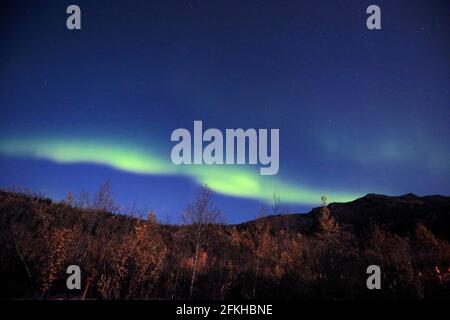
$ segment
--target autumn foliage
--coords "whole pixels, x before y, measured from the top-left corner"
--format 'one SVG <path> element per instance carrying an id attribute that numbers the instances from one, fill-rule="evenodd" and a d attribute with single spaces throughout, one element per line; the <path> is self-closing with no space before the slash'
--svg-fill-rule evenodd
<path id="1" fill-rule="evenodd" d="M 369 298 L 450 298 L 450 246 L 446 237 L 437 237 L 423 222 L 416 222 L 412 230 L 397 232 L 385 224 L 372 224 L 365 230 L 355 230 L 354 226 L 341 223 L 335 218 L 325 202 L 309 232 L 301 232 L 285 225 L 273 224 L 271 219 L 262 217 L 250 223 L 232 226 L 225 224 L 220 211 L 213 206 L 211 190 L 205 189 L 183 213 L 183 223 L 179 225 L 165 225 L 158 222 L 154 213 L 150 212 L 146 218 L 110 213 L 114 206 L 109 194 L 104 190 L 89 205 L 85 196 L 80 200 L 70 195 L 66 201 L 56 203 L 38 196 L 5 192 L 0 192 L 0 278 L 1 284 L 0 294 L 2 298 L 61 299 L 225 299 L 232 298 L 255 299 L 338 299 Z M 382 271 L 382 290 L 369 291 L 366 286 L 366 267 L 372 264 L 379 265 Z M 69 291 L 66 287 L 66 267 L 71 264 L 79 265 L 82 271 L 82 289 Z"/>

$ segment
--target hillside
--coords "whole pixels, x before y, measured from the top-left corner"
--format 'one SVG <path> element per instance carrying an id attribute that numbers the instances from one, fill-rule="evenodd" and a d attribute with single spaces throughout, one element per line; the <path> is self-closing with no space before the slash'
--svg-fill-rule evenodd
<path id="1" fill-rule="evenodd" d="M 217 220 L 195 219 L 203 216 L 215 217 L 216 212 L 209 212 L 210 198 L 207 191 L 187 207 L 191 223 L 176 226 L 160 224 L 152 212 L 144 219 L 111 213 L 97 207 L 79 207 L 71 201 L 56 202 L 37 196 L 0 191 L 0 297 L 11 299 L 231 299 L 239 298 L 248 299 L 356 299 L 441 298 L 450 296 L 450 198 L 441 196 L 420 197 L 410 194 L 398 197 L 371 194 L 348 203 L 333 203 L 305 214 L 269 216 L 234 226 L 211 223 Z M 68 291 L 65 284 L 67 265 L 78 264 L 82 271 L 82 286 L 80 290 Z M 380 266 L 382 273 L 382 290 L 369 291 L 366 286 L 366 268 L 373 264 Z"/>
<path id="2" fill-rule="evenodd" d="M 369 194 L 363 197 L 347 203 L 332 203 L 328 205 L 329 210 L 338 223 L 342 223 L 351 226 L 357 231 L 365 231 L 374 224 L 382 225 L 387 229 L 400 234 L 406 234 L 413 231 L 416 225 L 420 223 L 425 225 L 437 236 L 450 240 L 450 197 L 436 195 L 420 197 L 410 193 L 398 197 L 374 194 Z M 316 208 L 305 214 L 290 214 L 264 217 L 270 224 L 279 228 L 287 228 L 294 232 L 310 233 L 316 231 L 318 226 L 318 218 L 322 208 Z M 244 225 L 255 223 L 251 221 L 243 224 Z"/>

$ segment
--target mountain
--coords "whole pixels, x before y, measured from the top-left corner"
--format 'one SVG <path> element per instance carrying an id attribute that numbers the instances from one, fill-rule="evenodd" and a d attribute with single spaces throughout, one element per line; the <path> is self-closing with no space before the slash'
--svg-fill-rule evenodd
<path id="1" fill-rule="evenodd" d="M 450 197 L 446 196 L 434 195 L 420 197 L 411 193 L 400 196 L 391 196 L 376 194 L 368 194 L 363 197 L 347 203 L 332 203 L 328 205 L 329 210 L 338 223 L 346 224 L 352 227 L 357 231 L 363 231 L 375 224 L 382 225 L 395 233 L 404 234 L 412 230 L 419 223 L 426 225 L 436 236 L 450 240 Z M 271 215 L 255 220 L 258 221 L 267 221 L 272 226 L 276 228 L 286 228 L 292 231 L 306 233 L 310 233 L 316 231 L 321 208 L 313 208 L 309 213 L 286 214 L 284 215 Z M 239 225 L 242 227 L 256 223 L 254 221 L 250 221 Z"/>

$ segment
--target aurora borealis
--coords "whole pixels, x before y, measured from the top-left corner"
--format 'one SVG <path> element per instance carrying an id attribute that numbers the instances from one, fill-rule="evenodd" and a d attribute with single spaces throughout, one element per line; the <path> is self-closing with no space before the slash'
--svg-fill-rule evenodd
<path id="1" fill-rule="evenodd" d="M 318 199 L 325 193 L 296 186 L 272 179 L 263 180 L 258 174 L 242 168 L 238 169 L 234 166 L 212 166 L 204 165 L 185 167 L 179 167 L 163 161 L 161 157 L 155 156 L 149 152 L 128 147 L 123 147 L 104 141 L 93 142 L 88 139 L 82 140 L 74 140 L 66 139 L 59 141 L 48 141 L 35 139 L 30 141 L 22 140 L 0 143 L 0 149 L 3 153 L 13 156 L 22 156 L 53 161 L 65 164 L 76 163 L 89 163 L 110 166 L 111 168 L 136 174 L 151 175 L 177 175 L 190 177 L 200 185 L 208 185 L 212 190 L 227 195 L 257 199 L 270 203 L 273 199 L 274 191 L 283 195 L 283 201 L 287 203 L 293 203 L 316 204 Z M 325 192 L 333 201 L 351 201 L 358 195 L 329 192 Z"/>
<path id="2" fill-rule="evenodd" d="M 69 31 L 65 27 L 67 2 L 17 1 L 5 6 L 0 23 L 2 49 L 0 56 L 0 188 L 19 186 L 42 192 L 54 199 L 62 199 L 68 192 L 93 191 L 105 180 L 110 177 L 117 201 L 125 206 L 133 203 L 154 209 L 159 217 L 167 216 L 174 221 L 201 185 L 206 183 L 216 194 L 218 203 L 231 222 L 247 220 L 257 215 L 261 205 L 270 206 L 276 193 L 289 211 L 304 211 L 319 204 L 323 194 L 331 201 L 349 201 L 368 193 L 402 194 L 407 193 L 448 195 L 450 191 L 450 117 L 449 94 L 450 82 L 449 3 L 442 1 L 377 1 L 382 11 L 383 30 L 371 31 L 366 29 L 366 4 L 356 0 L 338 1 L 185 1 L 76 1 L 82 12 L 82 29 Z M 280 170 L 276 176 L 259 176 L 257 167 L 248 165 L 174 166 L 170 159 L 170 133 L 177 128 L 190 128 L 194 120 L 201 120 L 208 128 L 280 128 Z"/>

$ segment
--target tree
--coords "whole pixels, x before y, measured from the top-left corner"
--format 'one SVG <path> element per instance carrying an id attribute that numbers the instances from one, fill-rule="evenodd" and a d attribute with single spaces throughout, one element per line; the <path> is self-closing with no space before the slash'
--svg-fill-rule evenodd
<path id="1" fill-rule="evenodd" d="M 331 214 L 326 202 L 326 196 L 322 196 L 321 201 L 322 199 L 322 207 L 319 218 L 319 227 L 321 232 L 325 235 L 330 236 L 335 234 L 339 232 L 339 226 Z"/>
<path id="2" fill-rule="evenodd" d="M 114 199 L 113 194 L 111 188 L 111 183 L 110 179 L 107 179 L 100 187 L 99 191 L 97 193 L 95 198 L 94 207 L 96 210 L 110 212 L 114 212 L 118 211 L 118 209 L 114 202 Z"/>
<path id="3" fill-rule="evenodd" d="M 47 293 L 50 289 L 55 281 L 58 280 L 64 268 L 68 258 L 69 254 L 69 249 L 70 245 L 74 238 L 74 234 L 73 230 L 66 228 L 56 228 L 50 237 L 49 246 L 49 254 L 47 259 L 46 266 L 43 271 L 41 289 L 42 287 L 42 297 L 45 297 Z"/>
<path id="4" fill-rule="evenodd" d="M 63 201 L 66 205 L 70 207 L 74 207 L 75 205 L 75 198 L 72 192 L 68 192 L 66 196 L 66 199 L 67 200 Z"/>
<path id="5" fill-rule="evenodd" d="M 154 290 L 155 284 L 159 278 L 162 267 L 166 258 L 167 249 L 160 233 L 159 222 L 158 222 L 154 213 L 150 212 L 145 223 L 138 223 L 135 228 L 134 236 L 130 241 L 131 245 L 124 248 L 125 250 L 129 250 L 133 253 L 134 267 L 134 271 L 131 279 L 129 291 L 129 297 L 135 297 L 144 296 L 144 294 L 148 294 Z"/>
<path id="6" fill-rule="evenodd" d="M 111 258 L 112 262 L 112 272 L 102 274 L 97 284 L 101 296 L 105 299 L 117 299 L 124 298 L 128 299 L 139 298 L 150 298 L 155 291 L 167 254 L 167 249 L 162 237 L 159 224 L 154 213 L 150 212 L 146 220 L 140 220 L 136 221 L 133 231 L 123 239 L 122 243 L 118 249 L 114 250 Z"/>
<path id="7" fill-rule="evenodd" d="M 245 246 L 251 251 L 255 259 L 254 270 L 254 276 L 252 288 L 252 297 L 255 298 L 256 296 L 257 283 L 259 278 L 262 261 L 266 257 L 268 256 L 270 250 L 271 244 L 270 228 L 269 224 L 264 217 L 260 217 L 262 218 L 257 219 L 253 225 L 247 230 L 243 234 L 242 241 Z"/>
<path id="8" fill-rule="evenodd" d="M 189 291 L 189 299 L 193 298 L 192 297 L 194 286 L 197 275 L 197 271 L 200 255 L 204 250 L 204 246 L 213 238 L 216 233 L 218 224 L 224 224 L 224 219 L 219 209 L 214 206 L 212 202 L 212 192 L 206 185 L 201 191 L 193 203 L 189 204 L 186 210 L 182 214 L 182 221 L 186 226 L 186 231 L 185 236 L 188 241 L 192 243 L 194 248 L 192 270 Z"/>

